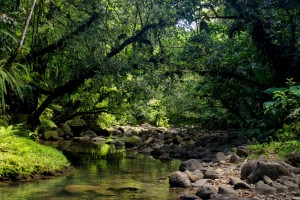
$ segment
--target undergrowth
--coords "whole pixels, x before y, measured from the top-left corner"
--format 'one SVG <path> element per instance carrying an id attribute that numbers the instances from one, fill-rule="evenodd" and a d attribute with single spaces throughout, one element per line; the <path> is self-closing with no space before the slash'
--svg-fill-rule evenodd
<path id="1" fill-rule="evenodd" d="M 20 137 L 14 134 L 19 131 L 14 129 L 11 125 L 6 128 L 0 126 L 0 178 L 11 177 L 21 177 L 36 174 L 51 174 L 57 171 L 64 169 L 70 165 L 68 161 L 64 155 L 59 151 L 51 147 L 45 146 L 38 144 L 32 140 L 25 138 Z"/>

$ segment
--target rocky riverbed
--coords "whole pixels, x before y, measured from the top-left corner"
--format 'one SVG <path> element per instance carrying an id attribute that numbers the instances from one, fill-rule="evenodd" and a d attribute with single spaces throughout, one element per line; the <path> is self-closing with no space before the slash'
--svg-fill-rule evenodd
<path id="1" fill-rule="evenodd" d="M 107 130 L 91 129 L 80 119 L 77 123 L 69 121 L 58 129 L 44 130 L 42 137 L 55 140 L 64 139 L 98 143 L 107 143 L 125 147 L 143 154 L 149 154 L 158 159 L 169 160 L 175 158 L 184 160 L 178 170 L 169 175 L 170 188 L 177 191 L 183 200 L 200 199 L 272 199 L 293 200 L 300 199 L 299 185 L 300 179 L 300 169 L 290 164 L 299 164 L 299 156 L 292 163 L 288 160 L 268 160 L 261 158 L 254 160 L 249 159 L 249 150 L 247 147 L 247 138 L 243 132 L 234 130 L 228 131 L 210 131 L 193 128 L 175 128 L 153 127 L 148 124 L 144 124 L 136 127 L 128 126 L 122 126 Z M 52 136 L 46 135 L 51 131 Z M 82 126 L 78 126 L 81 122 Z"/>

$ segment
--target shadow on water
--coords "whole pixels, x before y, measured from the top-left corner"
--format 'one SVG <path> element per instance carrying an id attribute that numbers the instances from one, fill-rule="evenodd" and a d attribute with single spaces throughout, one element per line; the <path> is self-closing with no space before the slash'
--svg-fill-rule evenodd
<path id="1" fill-rule="evenodd" d="M 158 199 L 165 200 L 178 199 L 178 193 L 183 192 L 174 189 L 170 189 L 168 183 L 168 176 L 170 172 L 178 170 L 180 161 L 176 160 L 165 162 L 155 159 L 150 156 L 140 155 L 133 152 L 128 152 L 123 148 L 117 148 L 113 145 L 104 144 L 78 143 L 67 141 L 62 142 L 53 142 L 45 144 L 59 149 L 64 153 L 76 170 L 74 174 L 47 180 L 43 180 L 27 183 L 20 183 L 4 187 L 0 187 L 0 199 L 9 200 L 17 200 L 21 199 L 36 200 L 47 198 L 47 200 L 80 199 L 93 199 L 98 200 L 103 199 L 113 200 L 122 199 L 126 200 L 133 199 L 141 199 L 150 200 Z"/>

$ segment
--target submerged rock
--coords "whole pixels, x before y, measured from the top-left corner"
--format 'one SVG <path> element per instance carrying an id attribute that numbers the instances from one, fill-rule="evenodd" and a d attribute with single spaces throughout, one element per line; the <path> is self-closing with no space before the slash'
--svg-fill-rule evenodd
<path id="1" fill-rule="evenodd" d="M 65 186 L 63 190 L 66 192 L 73 194 L 76 194 L 87 193 L 91 192 L 103 195 L 110 196 L 114 196 L 118 194 L 113 191 L 112 191 L 102 188 L 98 186 L 88 185 L 67 185 L 69 186 Z"/>

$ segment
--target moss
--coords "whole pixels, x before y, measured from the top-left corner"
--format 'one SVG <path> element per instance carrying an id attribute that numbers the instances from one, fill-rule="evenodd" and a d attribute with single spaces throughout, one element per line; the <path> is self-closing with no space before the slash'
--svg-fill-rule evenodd
<path id="1" fill-rule="evenodd" d="M 9 179 L 15 178 L 17 179 L 22 178 L 28 176 L 39 174 L 55 174 L 60 171 L 62 171 L 69 167 L 70 165 L 68 161 L 64 155 L 59 151 L 53 148 L 46 146 L 41 145 L 29 139 L 19 137 L 7 132 L 2 126 L 0 132 L 0 151 L 2 151 L 0 155 L 0 179 L 4 180 L 8 178 Z"/>
<path id="2" fill-rule="evenodd" d="M 127 138 L 126 138 L 125 142 L 125 146 L 129 148 L 141 145 L 142 143 L 141 138 L 137 136 L 132 136 Z"/>

